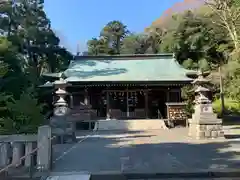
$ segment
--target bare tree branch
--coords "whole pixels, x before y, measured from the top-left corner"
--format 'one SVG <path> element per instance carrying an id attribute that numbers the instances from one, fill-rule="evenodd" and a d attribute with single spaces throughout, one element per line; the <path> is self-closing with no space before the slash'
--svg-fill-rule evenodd
<path id="1" fill-rule="evenodd" d="M 216 24 L 227 29 L 227 31 L 230 37 L 234 44 L 236 50 L 240 48 L 239 36 L 239 32 L 237 29 L 238 19 L 239 21 L 240 15 L 240 10 L 238 7 L 234 7 L 234 0 L 204 0 L 205 4 L 211 9 L 213 13 L 217 15 L 219 19 L 215 21 L 216 20 L 212 19 L 212 23 Z"/>

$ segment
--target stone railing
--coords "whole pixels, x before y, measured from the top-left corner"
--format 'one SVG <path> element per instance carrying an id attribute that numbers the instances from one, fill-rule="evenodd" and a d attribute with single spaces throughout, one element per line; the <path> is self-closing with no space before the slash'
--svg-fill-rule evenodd
<path id="1" fill-rule="evenodd" d="M 42 171 L 46 171 L 50 170 L 51 166 L 51 154 L 52 146 L 51 144 L 53 137 L 51 137 L 51 130 L 50 126 L 46 125 L 38 128 L 38 134 L 26 135 L 22 134 L 12 135 L 6 135 L 0 136 L 0 175 L 4 173 L 14 172 L 20 169 L 24 170 L 36 168 Z"/>
<path id="2" fill-rule="evenodd" d="M 4 167 L 10 164 L 15 164 L 15 167 L 18 167 L 22 165 L 26 167 L 30 167 L 31 165 L 31 156 L 27 156 L 23 162 L 19 161 L 20 158 L 32 152 L 37 146 L 37 135 L 24 135 L 18 134 L 20 135 L 12 135 L 0 136 L 0 167 Z"/>

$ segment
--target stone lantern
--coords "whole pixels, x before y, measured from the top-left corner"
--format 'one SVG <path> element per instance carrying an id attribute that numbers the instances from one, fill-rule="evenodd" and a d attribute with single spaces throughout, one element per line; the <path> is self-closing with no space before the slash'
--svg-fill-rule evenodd
<path id="1" fill-rule="evenodd" d="M 211 91 L 207 88 L 203 86 L 210 82 L 205 78 L 203 73 L 199 71 L 198 76 L 198 78 L 193 81 L 193 83 L 196 87 L 195 92 L 196 95 L 194 103 L 194 108 L 195 112 L 192 115 L 192 119 L 189 120 L 189 136 L 193 137 L 197 139 L 203 139 L 214 138 L 223 137 L 222 122 L 222 120 L 217 118 L 217 114 L 213 113 L 212 103 L 209 99 L 207 93 Z"/>
<path id="2" fill-rule="evenodd" d="M 56 90 L 55 93 L 57 99 L 54 103 L 55 108 L 54 109 L 54 115 L 57 116 L 63 116 L 67 115 L 68 111 L 68 105 L 65 99 L 67 94 L 66 89 L 67 85 L 68 85 L 66 81 L 62 79 L 59 80 L 54 82 L 54 86 Z"/>
<path id="3" fill-rule="evenodd" d="M 67 90 L 66 92 L 66 87 L 70 85 L 65 81 L 66 80 L 61 79 L 54 82 L 55 94 L 56 99 L 54 102 L 54 115 L 51 119 L 50 124 L 51 125 L 53 134 L 59 137 L 62 144 L 64 141 L 65 137 L 70 135 L 71 136 L 73 141 L 77 140 L 76 139 L 75 134 L 75 128 L 74 123 L 70 122 L 69 123 L 68 117 L 70 110 L 68 106 L 68 104 L 65 99 L 68 94 Z"/>

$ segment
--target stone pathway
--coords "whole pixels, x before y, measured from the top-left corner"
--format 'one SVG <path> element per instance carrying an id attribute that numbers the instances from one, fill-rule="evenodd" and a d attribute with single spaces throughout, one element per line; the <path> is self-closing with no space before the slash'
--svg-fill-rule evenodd
<path id="1" fill-rule="evenodd" d="M 194 140 L 187 137 L 187 129 L 183 128 L 175 128 L 177 129 L 165 130 L 157 130 L 138 132 L 124 132 L 116 131 L 96 132 L 93 134 L 80 134 L 79 138 L 80 142 L 73 145 L 59 145 L 54 148 L 55 162 L 53 172 L 67 172 L 104 173 L 131 173 L 135 172 L 140 173 L 169 172 L 187 172 L 207 170 L 217 171 L 222 170 L 239 168 L 240 164 L 240 142 L 232 139 L 224 140 L 212 140 L 204 141 Z"/>

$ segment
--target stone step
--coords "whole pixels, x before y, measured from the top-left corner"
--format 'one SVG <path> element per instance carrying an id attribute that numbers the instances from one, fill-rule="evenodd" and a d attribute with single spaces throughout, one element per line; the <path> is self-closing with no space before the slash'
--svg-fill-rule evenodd
<path id="1" fill-rule="evenodd" d="M 168 129 L 164 121 L 165 120 L 155 119 L 140 119 L 138 120 L 102 120 L 98 121 L 95 125 L 95 130 L 126 130 L 135 131 L 148 130 L 167 129 Z"/>
<path id="2" fill-rule="evenodd" d="M 71 173 L 67 174 L 61 174 L 61 173 L 58 175 L 52 175 L 46 178 L 46 180 L 90 180 L 90 174 L 78 174 L 74 173 L 70 174 Z"/>

